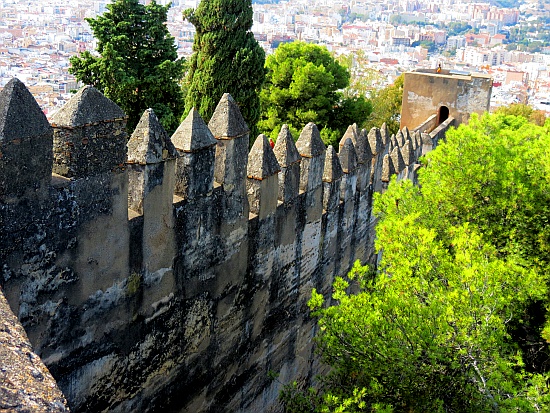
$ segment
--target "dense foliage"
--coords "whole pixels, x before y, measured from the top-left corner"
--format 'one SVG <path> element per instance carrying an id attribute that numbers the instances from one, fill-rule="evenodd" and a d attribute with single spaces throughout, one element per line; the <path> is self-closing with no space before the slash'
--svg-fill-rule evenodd
<path id="1" fill-rule="evenodd" d="M 319 388 L 303 391 L 295 385 L 286 387 L 283 396 L 288 412 L 537 412 L 550 410 L 550 394 L 548 386 L 548 348 L 542 337 L 550 338 L 549 329 L 543 330 L 548 290 L 548 268 L 550 261 L 550 122 L 540 128 L 522 117 L 498 114 L 472 117 L 469 124 L 447 133 L 446 142 L 426 156 L 425 165 L 419 176 L 420 186 L 414 186 L 410 181 L 392 182 L 386 193 L 375 200 L 375 212 L 380 221 L 377 227 L 377 248 L 383 251 L 383 258 L 374 277 L 357 264 L 349 277 L 361 287 L 357 294 L 348 294 L 349 281 L 337 278 L 333 295 L 336 305 L 325 307 L 321 296 L 314 291 L 310 305 L 319 321 L 318 345 L 323 361 L 332 367 L 330 373 L 321 379 Z"/>
<path id="2" fill-rule="evenodd" d="M 359 123 L 369 115 L 371 107 L 363 95 L 344 96 L 342 90 L 349 85 L 350 77 L 348 70 L 343 66 L 322 46 L 297 41 L 290 43 L 282 44 L 266 60 L 267 75 L 265 84 L 261 94 L 261 119 L 258 125 L 261 131 L 275 139 L 283 124 L 288 124 L 296 139 L 301 129 L 309 122 L 314 122 L 319 128 L 325 144 L 336 144 L 350 124 L 355 122 Z"/>
<path id="3" fill-rule="evenodd" d="M 224 93 L 230 93 L 240 107 L 241 112 L 251 131 L 251 137 L 254 138 L 257 132 L 256 125 L 260 115 L 259 93 L 265 78 L 265 53 L 254 38 L 251 31 L 253 12 L 250 0 L 202 0 L 196 10 L 189 9 L 184 12 L 184 17 L 195 26 L 196 31 L 193 47 L 194 52 L 190 60 L 187 82 L 188 89 L 185 104 L 185 114 L 195 107 L 207 122 L 211 117 L 217 104 Z"/>
<path id="4" fill-rule="evenodd" d="M 371 100 L 371 104 L 374 109 L 370 114 L 363 126 L 369 131 L 372 127 L 380 127 L 384 122 L 388 127 L 388 129 L 391 134 L 396 134 L 400 127 L 400 118 L 402 102 L 404 79 L 404 75 L 401 75 L 396 78 L 393 84 L 372 93 Z"/>
<path id="5" fill-rule="evenodd" d="M 519 103 L 516 103 L 498 108 L 496 112 L 502 114 L 506 115 L 521 116 L 533 123 L 539 126 L 543 126 L 546 120 L 546 115 L 543 111 L 537 110 L 530 106 L 525 104 Z"/>
<path id="6" fill-rule="evenodd" d="M 183 97 L 179 83 L 184 73 L 184 62 L 177 58 L 176 45 L 166 26 L 168 6 L 158 5 L 154 0 L 145 7 L 136 0 L 118 0 L 106 6 L 108 11 L 96 17 L 87 19 L 98 42 L 97 47 L 98 56 L 87 51 L 70 59 L 71 65 L 70 72 L 80 81 L 94 86 L 121 107 L 128 116 L 128 126 L 131 131 L 137 124 L 143 112 L 148 108 L 153 108 L 160 121 L 167 130 L 172 131 L 177 128 L 183 108 Z"/>

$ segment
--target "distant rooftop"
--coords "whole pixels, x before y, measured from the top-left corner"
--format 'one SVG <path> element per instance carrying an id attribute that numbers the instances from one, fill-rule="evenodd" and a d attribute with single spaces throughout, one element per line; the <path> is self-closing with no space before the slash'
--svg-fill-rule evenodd
<path id="1" fill-rule="evenodd" d="M 438 69 L 417 69 L 411 72 L 413 73 L 431 75 L 443 76 L 447 77 L 467 79 L 476 78 L 491 78 L 489 74 L 473 72 L 475 73 L 465 71 L 455 70 L 441 69 L 438 73 Z"/>

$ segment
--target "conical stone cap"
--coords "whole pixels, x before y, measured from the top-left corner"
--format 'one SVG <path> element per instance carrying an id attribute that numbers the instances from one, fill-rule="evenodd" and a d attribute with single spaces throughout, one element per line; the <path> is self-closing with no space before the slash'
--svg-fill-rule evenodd
<path id="1" fill-rule="evenodd" d="M 385 145 L 387 144 L 390 137 L 389 130 L 385 122 L 381 125 L 380 131 L 382 139 L 383 144 Z"/>
<path id="2" fill-rule="evenodd" d="M 301 160 L 301 157 L 297 149 L 292 136 L 288 127 L 288 125 L 284 124 L 281 129 L 278 135 L 277 140 L 273 149 L 275 155 L 277 159 L 280 166 L 285 168 Z"/>
<path id="3" fill-rule="evenodd" d="M 401 154 L 404 162 L 407 167 L 413 163 L 414 163 L 414 153 L 412 145 L 412 141 L 409 139 L 401 149 Z"/>
<path id="4" fill-rule="evenodd" d="M 354 144 L 357 142 L 358 136 L 357 126 L 358 125 L 354 124 L 353 125 L 349 125 L 346 131 L 341 139 L 339 143 L 339 148 L 341 149 L 344 145 L 347 140 L 347 139 L 351 139 Z"/>
<path id="5" fill-rule="evenodd" d="M 326 154 L 322 180 L 325 182 L 333 182 L 342 178 L 343 172 L 339 158 L 333 146 L 328 146 Z"/>
<path id="6" fill-rule="evenodd" d="M 390 157 L 387 153 L 383 158 L 382 167 L 382 171 L 381 180 L 384 182 L 389 182 L 391 178 L 391 176 L 395 174 L 396 173 L 391 156 Z"/>
<path id="7" fill-rule="evenodd" d="M 157 117 L 152 109 L 147 109 L 143 114 L 127 144 L 128 148 L 128 163 L 135 163 L 143 165 L 148 164 L 155 164 L 167 159 L 173 159 L 178 155 L 168 135 L 160 123 Z"/>
<path id="8" fill-rule="evenodd" d="M 296 147 L 299 153 L 303 157 L 312 158 L 321 155 L 326 149 L 324 144 L 321 139 L 319 131 L 317 127 L 314 123 L 311 122 L 306 125 L 302 131 L 298 140 L 296 143 Z"/>
<path id="9" fill-rule="evenodd" d="M 125 118 L 126 116 L 120 107 L 100 93 L 97 89 L 91 86 L 84 86 L 51 118 L 53 126 L 64 126 L 73 127 Z"/>
<path id="10" fill-rule="evenodd" d="M 280 167 L 267 138 L 264 134 L 260 134 L 257 138 L 249 153 L 247 169 L 247 177 L 252 179 L 261 180 L 274 175 L 280 171 Z"/>
<path id="11" fill-rule="evenodd" d="M 172 136 L 171 140 L 176 149 L 186 152 L 195 152 L 216 145 L 216 141 L 212 133 L 196 109 L 193 108 L 183 122 L 179 126 Z"/>
<path id="12" fill-rule="evenodd" d="M 354 171 L 357 167 L 357 156 L 352 140 L 348 138 L 341 149 L 339 155 L 341 166 L 344 173 L 348 174 Z"/>
<path id="13" fill-rule="evenodd" d="M 400 129 L 400 131 L 398 131 L 395 137 L 397 142 L 397 146 L 402 147 L 405 143 L 405 138 L 403 133 Z"/>
<path id="14" fill-rule="evenodd" d="M 381 134 L 380 129 L 374 127 L 369 131 L 368 135 L 368 139 L 371 150 L 371 152 L 375 155 L 383 151 L 383 143 Z"/>
<path id="15" fill-rule="evenodd" d="M 12 78 L 0 92 L 0 143 L 25 138 L 44 135 L 53 133 L 50 125 L 35 99 L 22 82 L 16 78 Z"/>
<path id="16" fill-rule="evenodd" d="M 403 170 L 406 166 L 401 153 L 401 148 L 397 147 L 396 147 L 392 150 L 391 155 L 392 161 L 396 172 L 398 173 Z"/>
<path id="17" fill-rule="evenodd" d="M 231 139 L 246 135 L 250 131 L 243 117 L 237 104 L 229 93 L 225 93 L 222 97 L 218 104 L 208 125 L 209 128 L 216 139 Z"/>

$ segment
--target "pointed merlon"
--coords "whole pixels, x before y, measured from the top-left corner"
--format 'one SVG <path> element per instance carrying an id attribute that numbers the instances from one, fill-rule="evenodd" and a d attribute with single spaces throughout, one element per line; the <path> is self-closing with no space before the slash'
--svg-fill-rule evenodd
<path id="1" fill-rule="evenodd" d="M 405 167 L 405 163 L 401 154 L 401 148 L 395 146 L 391 153 L 392 162 L 396 172 L 397 173 L 401 172 Z"/>
<path id="2" fill-rule="evenodd" d="M 209 122 L 208 126 L 216 139 L 232 139 L 243 136 L 249 133 L 249 129 L 244 119 L 236 102 L 229 93 L 225 93 L 220 100 Z"/>
<path id="3" fill-rule="evenodd" d="M 159 121 L 152 109 L 147 109 L 143 114 L 127 144 L 128 150 L 128 163 L 134 163 L 143 165 L 148 164 L 156 164 L 168 159 L 175 159 L 177 155 L 176 151 L 166 132 Z"/>
<path id="4" fill-rule="evenodd" d="M 385 145 L 387 144 L 390 137 L 389 130 L 385 122 L 381 125 L 380 131 L 382 139 L 383 144 Z"/>
<path id="5" fill-rule="evenodd" d="M 212 133 L 196 109 L 193 108 L 183 122 L 179 126 L 172 136 L 171 140 L 176 149 L 185 152 L 192 153 L 216 145 L 216 141 Z"/>
<path id="6" fill-rule="evenodd" d="M 264 134 L 260 134 L 257 138 L 249 153 L 247 169 L 247 177 L 252 179 L 261 180 L 274 175 L 280 171 L 279 165 L 267 138 Z"/>
<path id="7" fill-rule="evenodd" d="M 373 127 L 368 133 L 368 139 L 371 150 L 371 152 L 375 155 L 383 151 L 383 147 L 384 145 L 383 143 L 381 133 L 379 128 Z"/>
<path id="8" fill-rule="evenodd" d="M 331 144 L 327 149 L 323 173 L 323 177 L 322 178 L 323 182 L 332 182 L 336 181 L 342 177 L 343 172 L 339 158 L 333 146 Z"/>
<path id="9" fill-rule="evenodd" d="M 314 123 L 311 122 L 306 125 L 302 131 L 298 140 L 296 143 L 296 147 L 299 153 L 303 157 L 312 158 L 321 155 L 326 149 L 324 144 L 321 139 L 319 131 L 317 127 Z"/>
<path id="10" fill-rule="evenodd" d="M 392 134 L 389 140 L 391 145 L 390 146 L 390 151 L 392 151 L 395 147 L 399 147 L 400 145 L 398 140 L 396 136 Z"/>
<path id="11" fill-rule="evenodd" d="M 284 124 L 281 129 L 278 136 L 273 150 L 276 157 L 280 166 L 285 168 L 291 165 L 300 161 L 301 157 L 296 147 L 295 143 L 288 127 L 288 125 Z"/>
<path id="12" fill-rule="evenodd" d="M 422 140 L 421 133 L 417 131 L 413 133 L 413 137 L 416 142 L 416 147 L 422 146 Z"/>
<path id="13" fill-rule="evenodd" d="M 354 124 L 349 126 L 341 139 L 339 143 L 339 148 L 341 149 L 344 145 L 347 139 L 351 139 L 354 144 L 357 142 L 358 134 L 357 130 L 357 126 L 358 125 Z"/>
<path id="14" fill-rule="evenodd" d="M 402 147 L 405 143 L 405 138 L 402 131 L 400 129 L 395 136 L 395 138 L 397 142 L 397 146 Z"/>
<path id="15" fill-rule="evenodd" d="M 352 140 L 348 138 L 342 147 L 339 153 L 339 158 L 343 172 L 347 174 L 352 173 L 357 167 L 357 156 L 354 145 L 353 146 Z"/>
<path id="16" fill-rule="evenodd" d="M 52 129 L 40 107 L 32 95 L 21 81 L 16 78 L 12 78 L 0 92 L 0 143 L 30 137 L 41 136 L 52 133 Z"/>
<path id="17" fill-rule="evenodd" d="M 357 156 L 357 162 L 361 164 L 365 164 L 371 162 L 373 155 L 371 148 L 369 143 L 368 136 L 365 129 L 362 129 L 357 135 L 357 141 L 352 143 L 354 144 Z"/>
<path id="18" fill-rule="evenodd" d="M 414 163 L 414 151 L 412 147 L 412 140 L 408 139 L 405 144 L 400 150 L 403 160 L 406 166 L 408 166 Z"/>
<path id="19" fill-rule="evenodd" d="M 391 178 L 391 176 L 395 174 L 396 172 L 393 163 L 392 158 L 387 154 L 385 154 L 383 159 L 382 166 L 382 173 L 381 178 L 382 182 L 389 182 Z"/>
<path id="20" fill-rule="evenodd" d="M 126 118 L 126 116 L 120 107 L 106 97 L 95 88 L 91 86 L 84 86 L 73 96 L 69 100 L 61 109 L 52 116 L 51 121 L 54 126 L 64 126 L 73 127 Z"/>
<path id="21" fill-rule="evenodd" d="M 404 136 L 405 140 L 410 139 L 411 137 L 410 131 L 409 130 L 407 126 L 404 126 L 404 129 L 403 127 L 402 132 Z"/>

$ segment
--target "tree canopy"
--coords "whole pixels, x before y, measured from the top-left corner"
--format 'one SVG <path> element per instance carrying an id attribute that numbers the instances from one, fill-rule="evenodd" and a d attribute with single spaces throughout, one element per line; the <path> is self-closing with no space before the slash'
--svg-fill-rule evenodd
<path id="1" fill-rule="evenodd" d="M 145 7 L 136 0 L 118 0 L 106 6 L 108 11 L 96 17 L 87 19 L 98 42 L 97 47 L 98 56 L 86 51 L 70 59 L 71 65 L 70 71 L 80 81 L 94 86 L 121 107 L 128 116 L 128 126 L 131 131 L 138 122 L 143 112 L 148 108 L 153 108 L 161 123 L 167 130 L 172 131 L 177 128 L 183 108 L 183 98 L 179 82 L 183 76 L 184 62 L 177 58 L 176 45 L 165 24 L 169 6 L 158 5 L 154 0 Z"/>
<path id="2" fill-rule="evenodd" d="M 368 131 L 373 127 L 380 127 L 384 122 L 388 126 L 389 132 L 393 134 L 397 133 L 400 127 L 400 119 L 402 102 L 404 79 L 404 75 L 399 75 L 391 85 L 376 91 L 372 93 L 371 100 L 371 104 L 374 109 L 370 114 L 365 122 L 364 126 Z"/>
<path id="3" fill-rule="evenodd" d="M 194 52 L 190 60 L 187 81 L 188 90 L 185 102 L 185 114 L 195 107 L 206 121 L 210 119 L 218 102 L 224 93 L 230 93 L 240 107 L 241 112 L 251 131 L 251 136 L 255 137 L 257 131 L 256 125 L 260 115 L 259 93 L 265 78 L 265 54 L 251 33 L 253 11 L 250 0 L 202 0 L 196 10 L 189 9 L 184 12 L 184 17 L 195 26 L 196 32 L 193 47 Z"/>
<path id="4" fill-rule="evenodd" d="M 295 385 L 286 387 L 283 396 L 288 411 L 293 412 L 428 412 L 546 412 L 550 407 L 550 392 L 548 387 L 549 353 L 544 338 L 550 339 L 549 328 L 543 329 L 548 298 L 548 267 L 550 263 L 550 230 L 547 225 L 550 215 L 550 122 L 541 127 L 528 122 L 525 118 L 501 114 L 481 116 L 472 115 L 469 123 L 447 133 L 446 141 L 426 156 L 417 187 L 407 180 L 391 183 L 386 193 L 375 198 L 375 213 L 379 219 L 376 244 L 383 253 L 379 267 L 374 275 L 357 263 L 348 280 L 337 277 L 332 298 L 336 304 L 324 307 L 323 298 L 314 291 L 310 303 L 319 324 L 317 343 L 322 358 L 331 368 L 330 373 L 321 378 L 319 388 L 302 391 Z M 358 283 L 359 293 L 348 294 L 350 282 Z"/>
<path id="5" fill-rule="evenodd" d="M 345 97 L 341 91 L 349 85 L 350 77 L 348 70 L 337 61 L 325 47 L 298 41 L 282 44 L 266 59 L 267 77 L 261 93 L 261 119 L 258 125 L 261 131 L 275 139 L 282 125 L 287 123 L 296 139 L 300 130 L 309 122 L 316 123 L 326 144 L 336 144 L 350 124 L 355 122 L 359 123 L 369 115 L 371 108 L 364 96 L 360 95 Z"/>
<path id="6" fill-rule="evenodd" d="M 533 123 L 540 126 L 544 125 L 546 120 L 546 116 L 544 112 L 539 110 L 535 110 L 532 106 L 520 103 L 514 103 L 507 106 L 503 106 L 497 109 L 496 113 L 501 113 L 507 115 L 521 116 Z"/>

